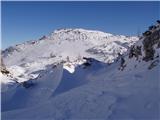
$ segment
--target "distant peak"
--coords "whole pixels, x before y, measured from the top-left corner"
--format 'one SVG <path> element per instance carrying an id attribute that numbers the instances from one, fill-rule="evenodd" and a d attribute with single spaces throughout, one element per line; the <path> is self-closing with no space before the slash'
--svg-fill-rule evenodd
<path id="1" fill-rule="evenodd" d="M 60 28 L 55 30 L 51 33 L 53 34 L 58 33 L 71 33 L 71 32 L 76 34 L 81 33 L 87 33 L 85 34 L 90 33 L 103 34 L 114 35 L 110 33 L 97 30 L 92 30 L 80 28 Z"/>

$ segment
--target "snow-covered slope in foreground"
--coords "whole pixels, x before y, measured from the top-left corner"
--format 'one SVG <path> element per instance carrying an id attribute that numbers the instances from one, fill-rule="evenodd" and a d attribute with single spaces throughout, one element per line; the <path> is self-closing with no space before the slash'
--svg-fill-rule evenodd
<path id="1" fill-rule="evenodd" d="M 116 52 L 117 48 L 120 50 L 117 45 L 124 46 L 129 46 L 130 42 L 126 44 L 121 44 L 121 37 L 115 42 L 115 36 L 108 34 L 107 38 L 112 37 L 104 42 L 99 39 L 87 39 L 83 36 L 79 41 L 87 40 L 83 44 L 79 43 L 81 49 L 77 48 L 75 51 L 80 54 L 78 58 L 71 48 L 70 44 L 75 43 L 77 39 L 69 39 L 66 43 L 65 36 L 67 35 L 58 36 L 56 33 L 61 31 L 56 31 L 51 35 L 45 38 L 46 41 L 42 40 L 38 41 L 33 44 L 25 44 L 18 47 L 25 46 L 20 49 L 12 49 L 8 53 L 7 49 L 3 54 L 6 61 L 7 67 L 10 72 L 10 76 L 4 74 L 0 75 L 9 82 L 3 82 L 3 88 L 5 88 L 2 92 L 2 119 L 5 120 L 70 120 L 159 120 L 159 103 L 160 96 L 159 91 L 159 71 L 160 67 L 159 64 L 160 44 L 159 34 L 160 26 L 158 25 L 156 30 L 154 30 L 148 35 L 141 38 L 134 46 L 141 46 L 142 49 L 132 49 L 133 47 L 124 55 L 117 59 L 115 63 L 109 64 L 106 63 L 108 58 L 114 60 L 118 56 Z M 56 55 L 48 52 L 53 49 L 59 52 L 62 59 L 57 58 L 58 52 Z M 67 33 L 61 32 L 68 35 L 72 38 L 72 32 L 75 34 L 80 34 L 83 30 L 79 33 L 72 30 Z M 57 41 L 56 46 L 64 46 L 54 48 L 50 42 L 54 41 Z M 99 54 L 99 50 L 106 54 L 105 59 Z M 100 45 L 90 49 L 90 45 L 100 44 L 98 42 L 103 43 Z M 108 46 L 102 46 L 106 41 L 110 41 Z M 109 54 L 108 48 L 112 45 L 111 54 Z M 56 39 L 63 36 L 63 40 L 58 41 Z M 28 46 L 34 46 L 37 50 L 31 47 L 31 52 Z M 106 33 L 94 32 L 101 35 Z M 44 48 L 46 44 L 48 53 Z M 17 59 L 13 58 L 13 55 L 17 56 Z M 89 56 L 93 58 L 81 58 Z M 91 49 L 94 54 L 89 53 Z M 116 44 L 116 48 L 112 47 Z M 151 46 L 146 48 L 147 45 Z M 89 44 L 85 44 L 88 42 L 89 40 Z M 86 48 L 82 48 L 86 45 Z M 138 54 L 140 50 L 141 54 Z M 54 40 L 52 39 L 56 36 Z M 12 82 L 17 81 L 19 82 Z"/>
<path id="2" fill-rule="evenodd" d="M 107 71 L 107 69 L 101 70 L 96 72 L 89 77 L 92 82 L 83 85 L 69 90 L 70 91 L 63 92 L 55 96 L 51 97 L 43 103 L 37 106 L 35 105 L 29 106 L 29 108 L 19 109 L 14 109 L 16 110 L 2 112 L 2 119 L 7 120 L 13 120 L 11 119 L 20 120 L 26 119 L 29 120 L 62 120 L 71 119 L 75 120 L 80 119 L 94 120 L 92 119 L 101 120 L 159 120 L 159 83 L 159 78 L 158 73 L 159 65 L 157 67 L 151 70 L 145 70 L 133 72 L 121 72 L 116 69 L 111 72 Z"/>

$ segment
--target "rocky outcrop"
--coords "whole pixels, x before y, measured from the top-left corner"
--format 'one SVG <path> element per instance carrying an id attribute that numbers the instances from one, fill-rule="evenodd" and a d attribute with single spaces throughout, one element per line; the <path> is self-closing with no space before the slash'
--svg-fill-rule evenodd
<path id="1" fill-rule="evenodd" d="M 155 47 L 158 48 L 160 43 L 160 28 L 156 27 L 158 28 L 151 32 L 152 33 L 148 36 L 145 36 L 144 40 L 143 41 L 143 46 L 145 55 L 143 59 L 144 60 L 146 61 L 153 60 L 155 55 Z"/>
<path id="2" fill-rule="evenodd" d="M 144 35 L 139 39 L 142 40 L 142 45 L 135 45 L 131 46 L 129 54 L 129 58 L 136 57 L 138 61 L 138 57 L 141 56 L 142 56 L 142 52 L 144 53 L 143 58 L 143 60 L 147 62 L 147 61 L 154 60 L 155 56 L 156 58 L 155 53 L 155 49 L 160 48 L 160 23 L 157 22 L 157 24 L 148 28 L 150 29 L 148 30 L 142 34 Z"/>
<path id="3" fill-rule="evenodd" d="M 0 69 L 2 74 L 6 74 L 6 75 L 10 73 L 6 68 L 3 61 L 2 56 L 1 58 L 1 62 Z"/>
<path id="4" fill-rule="evenodd" d="M 132 58 L 136 58 L 136 60 L 140 61 L 138 62 L 142 61 L 149 62 L 149 64 L 148 69 L 152 69 L 153 68 L 159 64 L 159 54 L 158 50 L 160 47 L 160 23 L 158 20 L 156 25 L 154 25 L 150 26 L 148 30 L 142 34 L 142 36 L 138 39 L 140 39 L 139 42 L 138 42 L 130 47 L 129 54 L 129 56 L 127 56 L 131 59 Z"/>

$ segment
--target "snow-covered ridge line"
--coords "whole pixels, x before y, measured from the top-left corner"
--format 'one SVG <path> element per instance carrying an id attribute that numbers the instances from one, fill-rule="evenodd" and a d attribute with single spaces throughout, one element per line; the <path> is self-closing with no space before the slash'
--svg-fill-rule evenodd
<path id="1" fill-rule="evenodd" d="M 91 33 L 96 33 L 103 34 L 114 35 L 110 33 L 97 30 L 93 30 L 80 28 L 59 28 L 61 29 L 57 29 L 52 32 L 53 33 L 67 32 L 73 31 L 74 32 L 78 31 L 76 32 L 80 31 L 78 32 Z M 123 35 L 118 35 L 121 36 L 125 36 Z"/>
<path id="2" fill-rule="evenodd" d="M 32 44 L 37 42 L 41 40 L 45 40 L 50 38 L 54 36 L 56 34 L 69 33 L 73 33 L 78 34 L 83 33 L 87 35 L 87 34 L 89 35 L 93 35 L 93 34 L 105 37 L 114 36 L 125 38 L 127 37 L 128 38 L 133 38 L 137 39 L 137 36 L 132 36 L 120 35 L 112 34 L 107 32 L 103 32 L 98 30 L 92 30 L 80 28 L 59 28 L 61 29 L 57 29 L 50 33 L 51 34 L 45 35 L 41 37 L 37 40 L 30 40 L 23 43 L 20 43 L 16 45 L 11 46 L 5 49 L 11 48 L 10 47 L 12 48 L 18 46 L 20 46 L 26 44 Z M 6 50 L 1 50 L 4 51 Z"/>
<path id="3" fill-rule="evenodd" d="M 115 58 L 116 58 L 118 53 L 122 54 L 127 51 L 128 47 L 135 43 L 138 39 L 137 37 L 130 37 L 119 35 L 113 35 L 109 33 L 99 32 L 101 31 L 96 31 L 81 29 L 61 29 L 55 31 L 47 36 L 44 36 L 38 40 L 26 42 L 26 43 L 7 48 L 7 49 L 2 52 L 2 55 L 6 65 L 13 65 L 18 63 L 20 64 L 28 62 L 33 62 L 36 58 L 36 60 L 44 58 L 56 57 L 54 58 L 64 60 L 68 56 L 71 58 L 69 59 L 73 61 L 76 59 L 80 56 L 83 57 L 92 57 L 97 59 L 101 61 L 109 62 L 113 62 Z M 14 56 L 17 56 L 16 61 L 14 57 Z M 116 49 L 115 51 L 110 49 L 112 49 L 112 48 Z"/>

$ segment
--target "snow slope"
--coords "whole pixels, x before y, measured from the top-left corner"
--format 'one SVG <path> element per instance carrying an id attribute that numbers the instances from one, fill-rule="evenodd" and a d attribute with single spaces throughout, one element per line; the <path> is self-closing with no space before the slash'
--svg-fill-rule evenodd
<path id="1" fill-rule="evenodd" d="M 141 67 L 144 69 L 136 71 L 133 70 L 129 72 L 125 72 L 119 71 L 116 67 L 118 63 L 115 64 L 115 65 L 100 69 L 90 76 L 86 77 L 93 82 L 88 82 L 87 84 L 79 85 L 69 90 L 65 89 L 65 92 L 57 90 L 58 94 L 54 95 L 44 102 L 37 106 L 33 106 L 28 108 L 2 112 L 2 119 L 13 119 L 20 120 L 25 119 L 44 120 L 53 119 L 57 120 L 70 119 L 94 119 L 117 120 L 158 120 L 159 118 L 159 79 L 158 72 L 159 66 L 158 66 L 151 70 L 146 70 L 143 64 Z M 62 82 L 59 87 L 64 84 Z M 109 71 L 110 69 L 114 69 L 110 72 Z"/>
<path id="2" fill-rule="evenodd" d="M 39 73 L 41 74 L 35 79 L 30 80 L 27 82 L 32 81 L 33 85 L 32 84 L 31 88 L 26 88 L 21 85 L 23 84 L 19 84 L 17 88 L 15 89 L 14 90 L 14 95 L 12 95 L 11 99 L 6 98 L 9 90 L 2 92 L 2 97 L 4 100 L 2 99 L 2 111 L 6 111 L 14 109 L 18 109 L 34 105 L 35 103 L 36 105 L 42 102 L 47 100 L 52 94 L 60 82 L 61 81 L 61 77 L 63 72 L 62 73 L 63 67 L 64 66 L 60 65 L 55 69 L 54 70 L 52 66 L 50 66 L 45 70 Z"/>
<path id="3" fill-rule="evenodd" d="M 144 45 L 143 47 L 143 42 L 147 37 L 144 36 L 134 45 L 137 46 L 141 45 L 143 49 L 141 49 L 142 53 L 138 58 L 134 57 L 130 58 L 128 57 L 131 50 L 127 48 L 138 40 L 136 37 L 115 36 L 111 34 L 95 31 L 89 31 L 81 29 L 63 29 L 55 31 L 41 40 L 23 44 L 10 48 L 12 50 L 5 50 L 3 53 L 4 60 L 11 75 L 1 75 L 4 90 L 2 90 L 2 119 L 5 120 L 78 120 L 159 120 L 160 118 L 159 110 L 160 106 L 159 81 L 160 83 L 159 72 L 160 67 L 159 62 L 150 69 L 150 66 L 160 58 L 155 56 L 160 54 L 160 48 L 156 47 L 160 41 L 159 36 L 154 45 L 155 55 L 153 60 L 145 61 L 142 59 L 146 56 Z M 119 53 L 126 53 L 121 56 L 125 61 L 125 66 L 122 70 L 118 70 L 121 65 L 121 59 L 117 58 Z M 151 35 L 160 30 L 159 26 Z M 93 57 L 88 59 L 82 57 Z M 27 86 L 23 84 L 27 82 Z"/>

